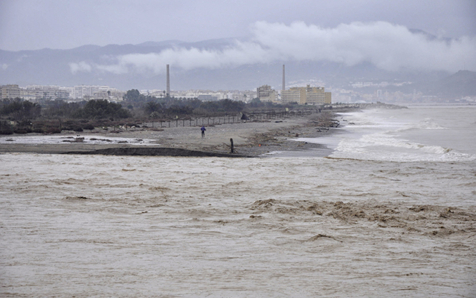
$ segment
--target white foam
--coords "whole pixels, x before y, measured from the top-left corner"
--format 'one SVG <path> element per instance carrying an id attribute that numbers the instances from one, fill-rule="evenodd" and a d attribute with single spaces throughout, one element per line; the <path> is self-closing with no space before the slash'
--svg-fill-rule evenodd
<path id="1" fill-rule="evenodd" d="M 419 130 L 417 129 L 424 130 L 439 130 L 446 129 L 446 128 L 440 125 L 431 118 L 426 118 L 423 120 L 415 123 L 411 123 L 404 125 L 404 127 L 394 130 L 397 132 L 403 132 L 413 130 Z"/>
<path id="2" fill-rule="evenodd" d="M 463 109 L 436 109 L 427 108 L 423 109 L 381 110 L 376 109 L 363 111 L 362 113 L 355 113 L 343 114 L 348 125 L 343 129 L 343 133 L 335 137 L 340 141 L 335 147 L 335 152 L 330 156 L 335 157 L 369 160 L 408 161 L 464 161 L 476 159 L 476 147 L 469 137 L 475 128 L 467 124 L 466 118 L 471 117 L 471 111 Z M 315 141 L 305 140 L 309 142 L 319 142 L 319 138 Z"/>
<path id="3" fill-rule="evenodd" d="M 475 160 L 476 156 L 471 154 L 462 153 L 452 149 L 434 145 L 428 145 L 412 142 L 408 140 L 399 138 L 383 133 L 376 133 L 365 135 L 360 138 L 356 139 L 349 138 L 341 140 L 331 157 L 348 158 L 368 160 L 407 161 L 456 161 Z"/>
<path id="4" fill-rule="evenodd" d="M 76 143 L 83 144 L 116 144 L 125 143 L 133 145 L 157 145 L 153 139 L 122 138 L 120 137 L 108 137 L 97 135 L 78 135 L 74 136 L 60 135 L 48 135 L 18 136 L 4 136 L 0 137 L 0 144 L 67 144 L 74 143 L 75 139 L 80 138 L 84 138 L 83 140 Z"/>

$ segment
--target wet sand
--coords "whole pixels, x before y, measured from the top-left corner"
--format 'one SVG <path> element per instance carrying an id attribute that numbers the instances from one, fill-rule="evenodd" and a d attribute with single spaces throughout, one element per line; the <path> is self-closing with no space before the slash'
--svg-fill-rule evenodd
<path id="1" fill-rule="evenodd" d="M 317 123 L 322 114 L 314 114 L 309 116 L 263 121 L 251 121 L 229 124 L 217 124 L 213 126 L 207 126 L 204 139 L 201 135 L 200 127 L 140 128 L 119 129 L 115 131 L 96 129 L 90 132 L 77 133 L 64 131 L 61 135 L 65 137 L 77 137 L 88 136 L 99 138 L 118 137 L 136 139 L 152 139 L 157 145 L 147 147 L 170 148 L 177 148 L 197 151 L 214 152 L 222 154 L 230 152 L 230 139 L 233 139 L 234 147 L 234 154 L 245 156 L 256 156 L 276 151 L 301 151 L 318 148 L 324 149 L 322 145 L 296 141 L 291 139 L 301 137 L 317 137 L 321 135 L 330 135 L 334 129 L 321 129 L 322 124 Z M 84 142 L 79 142 L 56 144 L 18 144 L 3 142 L 0 145 L 0 152 L 60 153 L 71 152 L 84 152 L 109 148 L 125 148 L 136 147 L 136 145 L 126 144 L 88 144 Z M 21 135 L 0 136 L 5 139 L 18 139 L 24 137 Z"/>

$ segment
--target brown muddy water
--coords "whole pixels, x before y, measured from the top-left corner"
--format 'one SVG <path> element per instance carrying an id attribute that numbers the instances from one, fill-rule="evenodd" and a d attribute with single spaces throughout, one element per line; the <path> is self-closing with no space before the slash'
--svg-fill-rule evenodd
<path id="1" fill-rule="evenodd" d="M 44 155 L 28 154 L 1 154 L 0 162 L 0 297 L 354 297 L 476 297 L 476 161 L 454 162 L 400 162 L 321 158 L 272 158 L 250 159 Z"/>

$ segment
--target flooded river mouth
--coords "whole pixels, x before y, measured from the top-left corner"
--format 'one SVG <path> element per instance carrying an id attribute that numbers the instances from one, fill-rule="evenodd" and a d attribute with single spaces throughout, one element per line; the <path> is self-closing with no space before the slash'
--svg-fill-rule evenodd
<path id="1" fill-rule="evenodd" d="M 0 291 L 3 297 L 33 296 L 82 297 L 152 297 L 289 297 L 342 296 L 365 297 L 408 295 L 414 297 L 470 297 L 475 293 L 476 267 L 476 221 L 475 162 L 408 162 L 404 163 L 323 158 L 277 158 L 249 159 L 101 156 L 14 154 L 1 154 L 0 159 L 1 226 L 0 231 Z"/>

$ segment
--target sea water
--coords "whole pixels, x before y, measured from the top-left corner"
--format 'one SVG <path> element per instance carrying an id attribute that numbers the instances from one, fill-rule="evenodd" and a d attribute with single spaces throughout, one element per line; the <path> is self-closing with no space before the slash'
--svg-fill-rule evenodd
<path id="1" fill-rule="evenodd" d="M 467 161 L 476 159 L 476 106 L 412 106 L 401 109 L 369 109 L 357 112 L 341 113 L 338 118 L 343 124 L 343 128 L 338 128 L 336 133 L 330 137 L 318 138 L 301 138 L 297 140 L 324 144 L 334 150 L 330 155 L 330 157 L 403 162 L 408 161 Z"/>

